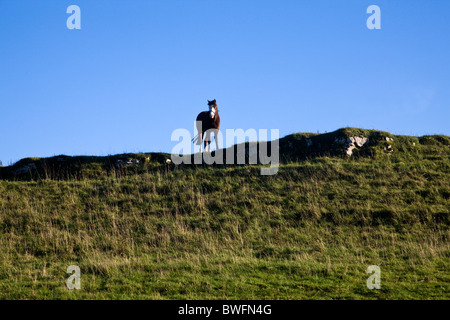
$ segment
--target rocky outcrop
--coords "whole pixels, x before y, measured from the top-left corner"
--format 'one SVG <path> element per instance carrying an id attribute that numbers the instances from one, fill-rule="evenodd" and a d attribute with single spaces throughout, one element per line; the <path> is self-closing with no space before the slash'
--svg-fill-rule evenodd
<path id="1" fill-rule="evenodd" d="M 344 154 L 351 156 L 353 154 L 353 150 L 358 147 L 359 148 L 364 147 L 369 140 L 370 139 L 363 136 L 354 136 L 350 137 L 345 137 L 337 138 L 335 139 L 335 143 L 342 145 Z"/>
<path id="2" fill-rule="evenodd" d="M 130 158 L 126 160 L 117 160 L 115 163 L 116 168 L 119 168 L 128 165 L 138 165 L 140 162 L 140 160 L 136 159 L 132 159 Z"/>

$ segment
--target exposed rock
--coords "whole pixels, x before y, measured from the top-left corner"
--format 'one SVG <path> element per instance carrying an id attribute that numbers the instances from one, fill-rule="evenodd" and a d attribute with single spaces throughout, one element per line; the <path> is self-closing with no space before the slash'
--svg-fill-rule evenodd
<path id="1" fill-rule="evenodd" d="M 355 136 L 351 137 L 347 137 L 349 138 L 344 137 L 338 138 L 335 139 L 335 143 L 339 144 L 344 146 L 344 154 L 351 156 L 353 154 L 353 150 L 357 147 L 361 148 L 362 147 L 369 141 L 369 139 L 365 137 L 361 136 Z"/>
<path id="2" fill-rule="evenodd" d="M 23 166 L 19 168 L 12 172 L 17 175 L 18 174 L 22 174 L 27 173 L 34 169 L 36 169 L 36 164 L 34 163 L 30 163 L 28 164 Z"/>
<path id="3" fill-rule="evenodd" d="M 393 143 L 394 139 L 389 137 L 385 137 L 385 138 L 387 142 L 392 141 Z"/>
<path id="4" fill-rule="evenodd" d="M 132 159 L 130 158 L 125 161 L 123 160 L 117 160 L 115 164 L 116 167 L 119 168 L 126 165 L 137 165 L 141 162 L 137 159 Z"/>

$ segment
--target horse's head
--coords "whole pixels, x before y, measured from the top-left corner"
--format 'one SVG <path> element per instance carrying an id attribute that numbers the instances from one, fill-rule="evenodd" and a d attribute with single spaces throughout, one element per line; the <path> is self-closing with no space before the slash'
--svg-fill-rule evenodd
<path id="1" fill-rule="evenodd" d="M 211 101 L 208 100 L 208 103 L 210 115 L 213 120 L 218 109 L 217 106 L 216 100 L 215 99 Z"/>

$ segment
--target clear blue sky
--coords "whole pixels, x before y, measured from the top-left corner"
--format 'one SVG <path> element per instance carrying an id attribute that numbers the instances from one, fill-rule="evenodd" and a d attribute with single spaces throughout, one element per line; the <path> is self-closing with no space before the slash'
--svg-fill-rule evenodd
<path id="1" fill-rule="evenodd" d="M 450 80 L 450 1 L 312 0 L 307 1 L 221 0 L 94 0 L 0 0 L 0 159 L 5 165 L 28 156 L 79 155 L 102 155 L 129 152 L 170 152 L 176 143 L 170 140 L 173 129 L 184 128 L 192 131 L 196 115 L 206 108 L 207 99 L 217 99 L 223 129 L 278 128 L 281 136 L 296 132 L 325 132 L 348 126 L 385 130 L 397 134 L 419 135 L 428 134 L 449 134 Z M 73 3 L 81 8 L 81 30 L 68 30 L 66 8 Z M 368 30 L 366 8 L 373 3 L 381 8 L 381 30 Z"/>

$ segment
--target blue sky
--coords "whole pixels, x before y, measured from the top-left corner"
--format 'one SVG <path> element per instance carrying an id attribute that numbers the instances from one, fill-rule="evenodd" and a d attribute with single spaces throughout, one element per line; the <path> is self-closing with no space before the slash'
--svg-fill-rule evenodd
<path id="1" fill-rule="evenodd" d="M 25 157 L 43 157 L 57 155 L 103 155 L 127 152 L 170 152 L 177 143 L 171 141 L 172 131 L 178 128 L 193 130 L 196 115 L 207 108 L 207 99 L 217 99 L 223 129 L 280 129 L 280 137 L 295 132 L 325 132 L 348 126 L 385 130 L 397 134 L 417 135 L 430 134 L 449 134 L 450 80 L 450 1 L 405 0 L 401 1 L 328 0 L 301 1 L 227 0 L 131 0 L 70 0 L 0 0 L 0 159 L 5 165 Z M 73 3 L 81 8 L 81 30 L 68 30 L 66 8 Z M 381 8 L 381 30 L 368 30 L 366 8 L 373 3 Z"/>

